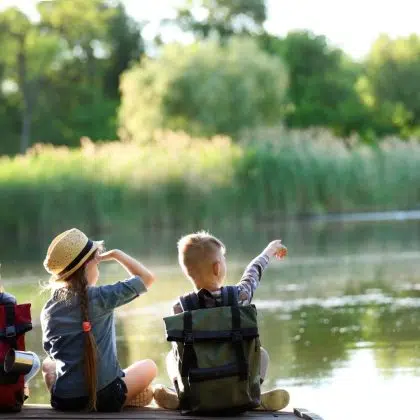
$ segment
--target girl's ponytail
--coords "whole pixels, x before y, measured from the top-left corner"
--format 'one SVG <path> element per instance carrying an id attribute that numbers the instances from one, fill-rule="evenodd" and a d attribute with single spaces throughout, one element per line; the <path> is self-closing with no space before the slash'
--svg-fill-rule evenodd
<path id="1" fill-rule="evenodd" d="M 82 319 L 82 327 L 85 335 L 84 350 L 84 370 L 85 380 L 89 396 L 89 409 L 95 411 L 96 411 L 97 380 L 97 350 L 95 338 L 92 332 L 89 317 L 89 310 L 88 285 L 84 275 L 80 277 L 82 282 L 79 295 L 80 297 L 80 303 Z"/>
<path id="2" fill-rule="evenodd" d="M 83 357 L 85 382 L 89 398 L 88 409 L 96 412 L 97 380 L 97 348 L 95 338 L 91 330 L 89 314 L 89 307 L 88 284 L 85 272 L 86 264 L 90 262 L 96 255 L 92 254 L 81 267 L 72 274 L 69 278 L 65 280 L 66 286 L 56 290 L 54 297 L 60 300 L 68 301 L 75 295 L 79 296 L 82 322 L 80 327 L 84 335 L 84 353 Z"/>

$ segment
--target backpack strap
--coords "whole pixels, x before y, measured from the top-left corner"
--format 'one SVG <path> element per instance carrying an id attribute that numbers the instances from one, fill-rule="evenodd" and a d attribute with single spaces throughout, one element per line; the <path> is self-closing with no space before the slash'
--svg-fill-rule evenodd
<path id="1" fill-rule="evenodd" d="M 184 324 L 184 350 L 182 359 L 181 374 L 182 377 L 188 377 L 188 373 L 191 368 L 197 367 L 197 359 L 195 351 L 193 345 L 194 341 L 192 327 L 192 315 L 190 311 L 183 312 L 184 318 L 183 320 Z"/>
<path id="2" fill-rule="evenodd" d="M 5 306 L 4 304 L 5 318 L 6 327 L 5 330 L 5 336 L 6 340 L 8 340 L 11 347 L 15 349 L 16 349 L 17 345 L 16 337 L 15 314 L 15 305 L 13 304 L 6 304 Z"/>
<path id="3" fill-rule="evenodd" d="M 183 311 L 188 311 L 195 310 L 200 308 L 200 303 L 197 294 L 193 292 L 194 293 L 187 294 L 183 296 L 180 296 L 179 301 Z"/>
<path id="4" fill-rule="evenodd" d="M 183 321 L 184 347 L 182 356 L 180 372 L 182 378 L 188 378 L 190 370 L 198 367 L 197 356 L 194 347 L 194 340 L 192 328 L 193 328 L 192 315 L 191 311 L 184 311 L 183 314 Z M 190 387 L 189 380 L 184 382 L 185 390 L 185 396 L 180 401 L 180 409 L 185 410 L 191 408 L 191 392 Z"/>
<path id="5" fill-rule="evenodd" d="M 241 327 L 241 323 L 240 310 L 236 299 L 236 305 L 232 306 L 231 305 L 232 326 L 232 342 L 236 356 L 236 360 L 238 365 L 239 370 L 239 374 L 240 380 L 246 380 L 248 376 L 248 364 L 245 355 L 243 343 L 243 337 L 240 329 Z"/>
<path id="6" fill-rule="evenodd" d="M 221 288 L 222 306 L 238 306 L 238 294 L 237 287 L 233 286 L 225 286 Z"/>

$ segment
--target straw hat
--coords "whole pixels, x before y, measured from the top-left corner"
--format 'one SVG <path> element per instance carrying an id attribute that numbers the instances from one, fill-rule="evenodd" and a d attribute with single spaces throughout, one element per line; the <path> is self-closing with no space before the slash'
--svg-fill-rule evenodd
<path id="1" fill-rule="evenodd" d="M 84 264 L 87 259 L 97 250 L 102 246 L 103 241 L 92 241 L 82 232 L 75 227 L 62 233 L 54 238 L 48 249 L 44 264 L 45 269 L 52 275 L 54 280 L 63 280 L 68 277 Z"/>

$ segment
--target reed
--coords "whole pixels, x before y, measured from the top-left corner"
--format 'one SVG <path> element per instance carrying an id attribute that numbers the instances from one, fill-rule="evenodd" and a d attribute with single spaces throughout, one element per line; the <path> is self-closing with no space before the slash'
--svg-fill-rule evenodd
<path id="1" fill-rule="evenodd" d="M 96 235 L 104 230 L 134 225 L 140 229 L 170 227 L 194 229 L 220 224 L 232 225 L 270 221 L 297 215 L 331 212 L 409 209 L 418 207 L 420 195 L 420 146 L 414 142 L 404 142 L 394 139 L 384 140 L 378 148 L 360 147 L 349 149 L 338 139 L 296 132 L 284 132 L 278 138 L 234 144 L 226 137 L 217 137 L 210 140 L 194 139 L 181 134 L 161 133 L 155 143 L 143 146 L 117 142 L 94 144 L 85 138 L 78 149 L 37 145 L 24 156 L 0 158 L 0 229 L 2 237 L 15 238 L 19 242 L 35 236 L 50 236 L 70 226 L 77 226 Z"/>

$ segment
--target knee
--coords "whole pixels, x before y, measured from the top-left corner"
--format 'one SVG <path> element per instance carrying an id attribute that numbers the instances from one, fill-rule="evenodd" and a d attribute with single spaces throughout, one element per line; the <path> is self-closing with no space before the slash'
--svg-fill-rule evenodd
<path id="1" fill-rule="evenodd" d="M 55 360 L 54 362 L 51 358 L 47 357 L 47 358 L 43 360 L 42 365 L 42 372 L 47 373 L 55 372 Z"/>
<path id="2" fill-rule="evenodd" d="M 158 373 L 158 368 L 155 362 L 151 359 L 148 359 L 144 360 L 144 362 L 147 367 L 147 369 L 149 373 L 152 377 L 156 377 Z"/>

